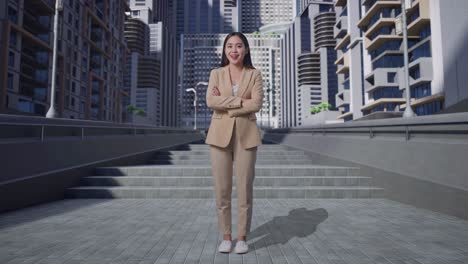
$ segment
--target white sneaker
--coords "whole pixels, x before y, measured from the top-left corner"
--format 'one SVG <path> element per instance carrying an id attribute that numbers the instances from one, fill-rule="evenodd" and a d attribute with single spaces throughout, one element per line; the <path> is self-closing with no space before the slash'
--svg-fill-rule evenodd
<path id="1" fill-rule="evenodd" d="M 247 245 L 246 241 L 241 240 L 237 242 L 235 248 L 235 253 L 239 254 L 243 254 L 248 252 L 248 243 Z"/>
<path id="2" fill-rule="evenodd" d="M 223 240 L 220 244 L 218 248 L 218 251 L 221 253 L 230 253 L 232 245 L 232 242 L 229 240 Z"/>

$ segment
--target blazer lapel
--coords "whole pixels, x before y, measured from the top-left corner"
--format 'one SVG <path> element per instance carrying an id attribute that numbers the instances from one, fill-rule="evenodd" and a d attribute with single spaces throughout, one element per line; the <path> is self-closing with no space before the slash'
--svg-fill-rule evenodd
<path id="1" fill-rule="evenodd" d="M 224 75 L 223 73 L 224 80 L 224 84 L 223 82 L 222 88 L 219 88 L 224 90 L 224 94 L 231 96 L 233 95 L 232 92 L 231 80 L 229 71 L 228 66 L 224 66 L 226 67 L 223 67 Z"/>
<path id="2" fill-rule="evenodd" d="M 241 81 L 237 96 L 239 97 L 243 97 L 243 94 L 247 91 L 248 85 L 253 74 L 254 70 L 252 69 L 244 68 L 244 72 Z"/>

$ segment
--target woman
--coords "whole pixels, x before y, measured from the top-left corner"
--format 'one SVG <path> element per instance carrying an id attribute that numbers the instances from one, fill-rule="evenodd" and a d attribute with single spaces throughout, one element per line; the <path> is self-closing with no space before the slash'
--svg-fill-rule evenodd
<path id="1" fill-rule="evenodd" d="M 235 248 L 235 253 L 242 254 L 248 252 L 247 233 L 250 229 L 252 214 L 253 183 L 254 179 L 257 146 L 261 145 L 261 137 L 257 126 L 255 113 L 259 111 L 262 105 L 263 97 L 263 89 L 261 73 L 252 66 L 249 45 L 245 36 L 238 32 L 233 32 L 226 37 L 223 46 L 221 67 L 211 71 L 206 98 L 208 107 L 213 108 L 213 115 L 206 141 L 210 146 L 212 169 L 212 174 L 214 178 L 219 227 L 224 236 L 218 250 L 223 253 L 229 253 L 232 247 L 231 226 L 231 203 L 233 160 L 236 180 L 237 204 L 237 242 Z"/>

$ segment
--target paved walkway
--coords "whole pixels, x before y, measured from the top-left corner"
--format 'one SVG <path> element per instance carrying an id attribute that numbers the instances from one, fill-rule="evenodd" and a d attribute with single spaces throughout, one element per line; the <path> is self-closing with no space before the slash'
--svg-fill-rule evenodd
<path id="1" fill-rule="evenodd" d="M 27 263 L 81 263 L 137 263 L 141 264 L 158 263 L 323 263 L 345 264 L 387 263 L 423 264 L 468 263 L 468 221 L 382 199 L 296 200 L 255 200 L 252 233 L 250 237 L 251 251 L 244 255 L 216 253 L 218 240 L 214 202 L 210 200 L 134 200 L 117 199 L 113 200 L 66 200 L 0 215 L 0 264 Z"/>

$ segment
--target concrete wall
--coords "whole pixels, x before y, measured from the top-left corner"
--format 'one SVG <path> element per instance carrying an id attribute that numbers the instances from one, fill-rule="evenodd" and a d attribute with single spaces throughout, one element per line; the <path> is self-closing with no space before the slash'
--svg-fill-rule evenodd
<path id="1" fill-rule="evenodd" d="M 203 139 L 202 134 L 189 131 L 174 129 L 161 129 L 158 134 L 118 135 L 100 135 L 88 136 L 83 139 L 79 136 L 62 136 L 46 137 L 44 141 L 40 141 L 37 136 L 24 133 L 24 137 L 10 139 L 10 133 L 6 133 L 6 122 L 19 124 L 24 123 L 50 123 L 58 125 L 72 125 L 77 127 L 88 125 L 98 125 L 110 127 L 133 127 L 120 124 L 114 124 L 105 122 L 53 119 L 6 116 L 0 116 L 0 212 L 16 209 L 32 205 L 64 198 L 65 190 L 70 187 L 77 185 L 81 177 L 92 175 L 95 167 L 106 166 L 141 164 L 146 162 L 159 150 Z M 27 127 L 17 126 L 16 131 L 26 130 Z M 72 130 L 60 130 L 64 133 L 68 133 Z M 99 133 L 107 132 L 104 130 Z M 146 127 L 137 127 L 141 129 Z"/>
<path id="2" fill-rule="evenodd" d="M 364 175 L 374 176 L 377 184 L 385 188 L 387 197 L 391 199 L 468 219 L 468 164 L 466 160 L 468 156 L 468 113 L 425 117 L 418 117 L 410 120 L 399 118 L 383 120 L 351 122 L 340 125 L 328 125 L 315 128 L 319 133 L 296 130 L 283 133 L 266 133 L 265 139 L 308 151 L 317 158 L 317 162 L 360 166 Z M 410 139 L 406 140 L 405 127 L 410 128 Z M 373 127 L 374 133 L 370 138 L 369 127 Z M 326 134 L 320 133 L 320 129 L 327 129 Z M 344 131 L 352 129 L 353 133 Z"/>

